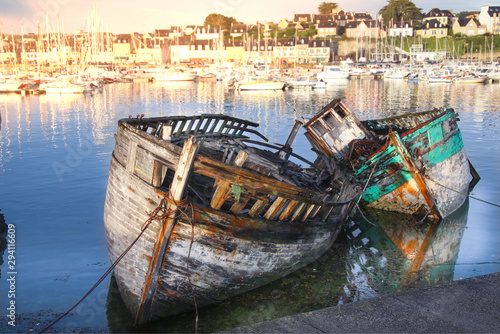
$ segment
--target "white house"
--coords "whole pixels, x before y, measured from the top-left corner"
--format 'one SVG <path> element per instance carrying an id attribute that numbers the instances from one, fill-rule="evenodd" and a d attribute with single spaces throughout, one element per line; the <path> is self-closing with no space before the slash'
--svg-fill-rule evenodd
<path id="1" fill-rule="evenodd" d="M 481 11 L 479 15 L 479 21 L 481 25 L 486 27 L 487 32 L 494 34 L 500 34 L 500 6 L 491 6 L 487 5 L 481 7 Z"/>
<path id="2" fill-rule="evenodd" d="M 392 22 L 389 27 L 388 32 L 388 36 L 412 37 L 413 35 L 413 27 L 411 22 L 405 21 L 401 21 L 403 22 Z"/>

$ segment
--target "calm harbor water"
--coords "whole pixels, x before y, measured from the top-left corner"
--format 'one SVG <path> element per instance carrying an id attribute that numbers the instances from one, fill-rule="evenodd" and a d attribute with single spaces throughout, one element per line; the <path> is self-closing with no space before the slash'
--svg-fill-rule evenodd
<path id="1" fill-rule="evenodd" d="M 251 120 L 260 123 L 260 132 L 269 138 L 270 143 L 284 143 L 295 120 L 307 119 L 334 98 L 342 98 L 360 119 L 386 117 L 412 111 L 422 111 L 441 106 L 456 108 L 460 116 L 460 126 L 469 158 L 482 178 L 471 193 L 474 197 L 498 204 L 500 200 L 500 113 L 498 103 L 500 84 L 472 85 L 435 84 L 376 80 L 344 80 L 318 91 L 252 92 L 230 93 L 220 83 L 196 82 L 168 84 L 152 83 L 123 83 L 107 85 L 102 92 L 84 95 L 52 96 L 0 95 L 0 212 L 13 228 L 15 237 L 15 264 L 8 262 L 9 251 L 0 246 L 0 308 L 2 312 L 0 332 L 38 332 L 83 297 L 110 265 L 105 243 L 102 218 L 109 163 L 114 144 L 117 120 L 129 116 L 191 115 L 198 113 L 222 113 Z M 212 332 L 297 313 L 369 298 L 419 286 L 461 279 L 500 271 L 500 208 L 472 199 L 457 212 L 437 226 L 426 224 L 417 228 L 410 217 L 366 212 L 370 222 L 357 216 L 343 232 L 332 248 L 316 262 L 274 283 L 214 306 L 199 311 L 199 332 Z M 121 302 L 113 279 L 108 277 L 96 290 L 66 317 L 56 324 L 51 331 L 172 332 L 194 332 L 195 313 L 188 313 L 136 328 L 131 327 L 130 318 Z M 294 147 L 294 152 L 310 159 L 314 156 L 304 136 L 298 135 Z M 8 309 L 14 300 L 16 328 L 9 325 Z"/>

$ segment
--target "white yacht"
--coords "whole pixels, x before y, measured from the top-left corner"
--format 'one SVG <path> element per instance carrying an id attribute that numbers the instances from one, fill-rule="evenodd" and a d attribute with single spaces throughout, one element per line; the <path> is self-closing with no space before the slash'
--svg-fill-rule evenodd
<path id="1" fill-rule="evenodd" d="M 327 65 L 329 66 L 325 66 L 324 71 L 318 74 L 317 73 L 317 78 L 320 79 L 324 80 L 341 79 L 345 79 L 349 78 L 350 74 L 348 72 L 344 71 L 338 66 L 332 65 Z"/>

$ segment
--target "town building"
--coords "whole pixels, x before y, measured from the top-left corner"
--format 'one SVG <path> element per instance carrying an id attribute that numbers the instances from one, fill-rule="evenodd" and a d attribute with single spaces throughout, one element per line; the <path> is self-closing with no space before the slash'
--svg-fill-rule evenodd
<path id="1" fill-rule="evenodd" d="M 170 45 L 170 57 L 171 63 L 181 63 L 190 61 L 190 55 L 191 45 L 193 42 L 193 36 L 181 36 L 175 38 Z"/>
<path id="2" fill-rule="evenodd" d="M 411 37 L 414 35 L 414 31 L 413 27 L 412 22 L 407 21 L 404 21 L 400 22 L 392 22 L 389 24 L 388 31 L 388 36 L 393 37 Z"/>
<path id="3" fill-rule="evenodd" d="M 309 41 L 309 62 L 312 63 L 316 63 L 316 64 L 329 62 L 333 60 L 335 54 L 338 53 L 338 42 L 334 42 L 329 39 L 313 39 Z"/>
<path id="4" fill-rule="evenodd" d="M 423 23 L 435 20 L 439 21 L 442 25 L 450 27 L 454 22 L 456 18 L 456 16 L 454 15 L 452 10 L 442 10 L 437 8 L 433 8 L 433 9 L 423 16 L 422 21 L 423 19 Z"/>
<path id="5" fill-rule="evenodd" d="M 307 22 L 305 23 L 313 22 L 313 19 L 314 15 L 312 14 L 294 14 L 294 17 L 293 22 Z"/>
<path id="6" fill-rule="evenodd" d="M 352 38 L 364 37 L 377 38 L 386 37 L 386 32 L 382 29 L 382 25 L 380 21 L 372 20 L 367 20 L 365 21 L 356 21 L 348 22 L 345 28 L 345 33 L 347 37 Z"/>
<path id="7" fill-rule="evenodd" d="M 500 6 L 491 6 L 487 5 L 482 7 L 479 16 L 479 21 L 481 25 L 486 27 L 487 32 L 495 35 L 500 34 Z"/>
<path id="8" fill-rule="evenodd" d="M 448 36 L 448 27 L 440 21 L 436 19 L 431 19 L 433 20 L 428 20 L 424 22 L 424 24 L 422 28 L 416 30 L 416 36 L 420 36 L 423 38 L 428 38 L 433 37 L 440 38 Z"/>
<path id="9" fill-rule="evenodd" d="M 337 22 L 331 21 L 320 21 L 317 25 L 316 27 L 317 31 L 317 37 L 323 38 L 328 37 L 333 37 L 337 35 Z"/>
<path id="10" fill-rule="evenodd" d="M 482 35 L 486 33 L 486 26 L 481 26 L 479 22 L 474 13 L 466 13 L 459 16 L 452 26 L 453 34 L 460 34 L 470 36 Z"/>
<path id="11" fill-rule="evenodd" d="M 117 60 L 127 61 L 129 60 L 133 50 L 132 34 L 120 34 L 115 37 L 115 40 L 113 41 L 113 45 L 114 59 Z"/>
<path id="12" fill-rule="evenodd" d="M 293 64 L 295 61 L 295 38 L 281 38 L 276 41 L 273 52 L 273 56 L 276 60 L 277 63 L 282 64 Z"/>
<path id="13" fill-rule="evenodd" d="M 230 30 L 230 35 L 233 37 L 240 37 L 244 35 L 248 32 L 248 27 L 246 24 L 240 23 L 235 23 L 237 24 L 232 24 Z"/>

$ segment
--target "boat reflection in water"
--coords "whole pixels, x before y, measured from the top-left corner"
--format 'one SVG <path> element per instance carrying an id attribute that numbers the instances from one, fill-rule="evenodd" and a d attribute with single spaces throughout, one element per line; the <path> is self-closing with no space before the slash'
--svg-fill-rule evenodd
<path id="1" fill-rule="evenodd" d="M 357 253 L 360 274 L 357 280 L 365 279 L 370 288 L 380 294 L 386 294 L 416 287 L 452 281 L 454 277 L 454 271 L 460 247 L 461 240 L 466 229 L 469 205 L 467 200 L 457 211 L 440 221 L 418 221 L 414 216 L 377 210 L 363 212 L 367 219 L 358 218 L 352 223 L 348 233 L 348 237 L 352 243 L 352 248 L 357 249 Z"/>

